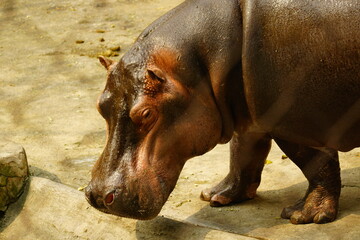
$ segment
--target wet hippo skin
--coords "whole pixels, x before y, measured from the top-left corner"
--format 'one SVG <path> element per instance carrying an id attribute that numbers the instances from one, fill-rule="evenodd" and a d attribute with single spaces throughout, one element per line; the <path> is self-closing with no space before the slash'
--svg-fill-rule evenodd
<path id="1" fill-rule="evenodd" d="M 336 218 L 341 185 L 339 164 L 337 151 L 347 151 L 360 146 L 360 2 L 356 0 L 292 0 L 190 0 L 183 3 L 154 22 L 142 33 L 129 51 L 117 62 L 101 57 L 100 62 L 108 71 L 107 83 L 98 101 L 98 110 L 107 122 L 107 143 L 103 152 L 93 168 L 91 181 L 86 189 L 86 197 L 93 206 L 104 212 L 132 218 L 149 219 L 157 215 L 173 189 L 186 160 L 205 153 L 218 144 L 230 142 L 230 170 L 225 179 L 213 188 L 202 191 L 201 198 L 214 206 L 222 206 L 254 198 L 261 179 L 261 173 L 273 139 L 284 152 L 302 171 L 309 182 L 309 186 L 304 198 L 292 206 L 284 209 L 281 216 L 290 219 L 292 223 L 324 223 L 332 221 Z"/>

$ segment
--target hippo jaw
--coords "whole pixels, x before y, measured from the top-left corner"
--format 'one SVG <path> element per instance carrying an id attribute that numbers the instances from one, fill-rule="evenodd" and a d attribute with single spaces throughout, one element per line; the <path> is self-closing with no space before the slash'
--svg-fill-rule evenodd
<path id="1" fill-rule="evenodd" d="M 151 219 L 157 216 L 174 188 L 181 171 L 188 157 L 171 149 L 174 145 L 181 149 L 188 147 L 177 143 L 166 141 L 167 133 L 159 134 L 158 126 L 154 126 L 151 132 L 134 148 L 128 147 L 122 154 L 118 155 L 118 153 L 123 147 L 118 140 L 120 137 L 109 133 L 108 142 L 103 153 L 95 164 L 92 174 L 92 179 L 85 191 L 88 202 L 94 207 L 103 212 L 123 217 L 133 218 L 143 220 Z M 161 123 L 162 119 L 157 120 Z"/>
<path id="2" fill-rule="evenodd" d="M 86 197 L 89 203 L 94 207 L 103 212 L 119 216 L 145 220 L 151 219 L 157 216 L 161 210 L 175 186 L 181 171 L 187 159 L 190 158 L 185 156 L 178 152 L 169 153 L 174 145 L 180 149 L 189 148 L 186 146 L 181 146 L 181 143 L 169 143 L 164 140 L 165 134 L 158 136 L 155 128 L 154 134 L 150 134 L 146 140 L 136 149 L 123 154 L 119 159 L 111 158 L 111 148 L 115 144 L 108 143 L 102 155 L 97 162 L 93 169 L 92 179 L 85 191 Z M 111 166 L 115 162 L 120 164 L 115 168 Z M 212 145 L 207 148 L 212 148 Z"/>

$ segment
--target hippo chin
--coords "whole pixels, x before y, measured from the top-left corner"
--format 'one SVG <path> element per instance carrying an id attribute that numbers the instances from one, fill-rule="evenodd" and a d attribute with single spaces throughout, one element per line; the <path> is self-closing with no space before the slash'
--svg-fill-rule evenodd
<path id="1" fill-rule="evenodd" d="M 188 0 L 154 22 L 142 33 L 129 51 L 117 62 L 101 57 L 100 62 L 108 70 L 108 79 L 104 90 L 98 100 L 98 110 L 107 122 L 107 143 L 101 156 L 93 168 L 91 181 L 86 189 L 86 196 L 91 205 L 104 212 L 132 218 L 149 219 L 156 216 L 174 188 L 182 168 L 188 159 L 205 153 L 220 143 L 230 142 L 230 170 L 226 178 L 213 188 L 203 190 L 200 197 L 214 206 L 222 206 L 254 198 L 261 179 L 261 173 L 273 139 L 288 157 L 300 168 L 309 182 L 309 186 L 304 198 L 294 205 L 283 210 L 281 217 L 289 219 L 294 223 L 323 223 L 332 221 L 336 218 L 341 187 L 340 170 L 337 151 L 347 151 L 360 146 L 360 2 L 356 0 L 292 0 Z"/>

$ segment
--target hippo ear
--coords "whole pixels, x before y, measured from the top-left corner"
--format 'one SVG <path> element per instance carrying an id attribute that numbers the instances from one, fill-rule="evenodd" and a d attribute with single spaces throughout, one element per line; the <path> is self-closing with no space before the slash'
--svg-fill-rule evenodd
<path id="1" fill-rule="evenodd" d="M 101 64 L 102 64 L 108 71 L 110 67 L 114 62 L 114 61 L 103 56 L 99 56 L 98 58 Z"/>

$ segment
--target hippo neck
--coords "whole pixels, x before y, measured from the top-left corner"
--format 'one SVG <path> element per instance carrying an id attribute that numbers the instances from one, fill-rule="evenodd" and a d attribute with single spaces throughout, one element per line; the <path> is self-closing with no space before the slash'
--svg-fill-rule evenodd
<path id="1" fill-rule="evenodd" d="M 242 15 L 240 5 L 238 0 L 220 0 L 216 1 L 208 0 L 201 0 L 203 1 L 194 0 L 197 4 L 196 8 L 192 7 L 189 13 L 191 19 L 196 19 L 193 26 L 187 27 L 190 30 L 186 32 L 188 36 L 184 35 L 182 39 L 186 40 L 180 44 L 188 46 L 190 40 L 192 49 L 187 53 L 192 55 L 195 51 L 199 62 L 206 68 L 216 104 L 222 118 L 222 135 L 219 143 L 226 143 L 231 139 L 235 128 L 239 121 L 241 121 L 240 116 L 247 116 L 247 110 L 245 102 L 242 79 L 241 63 L 242 49 Z"/>
<path id="2" fill-rule="evenodd" d="M 199 52 L 198 54 L 208 70 L 208 74 L 216 103 L 219 111 L 222 117 L 222 136 L 219 143 L 226 143 L 231 139 L 234 131 L 239 121 L 244 122 L 243 120 L 247 118 L 248 113 L 244 94 L 242 76 L 242 64 L 241 60 L 242 52 L 242 15 L 238 0 L 231 1 L 216 1 L 216 3 L 210 6 L 203 6 L 211 9 L 206 11 L 212 16 L 203 19 L 205 26 L 198 26 L 198 31 L 202 32 L 203 36 L 201 40 L 195 38 L 194 44 Z"/>
<path id="3" fill-rule="evenodd" d="M 241 62 L 238 62 L 233 68 L 228 71 L 221 72 L 221 74 L 210 75 L 211 82 L 215 100 L 219 111 L 222 117 L 222 135 L 219 143 L 227 143 L 232 137 L 234 131 L 241 130 L 237 128 L 240 126 L 245 128 L 249 125 L 247 123 L 249 114 L 247 109 L 246 100 L 244 94 L 241 72 Z"/>

